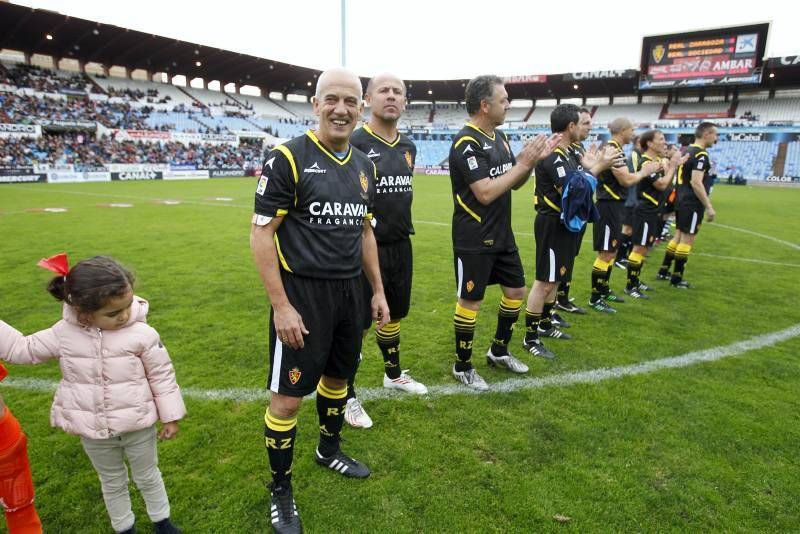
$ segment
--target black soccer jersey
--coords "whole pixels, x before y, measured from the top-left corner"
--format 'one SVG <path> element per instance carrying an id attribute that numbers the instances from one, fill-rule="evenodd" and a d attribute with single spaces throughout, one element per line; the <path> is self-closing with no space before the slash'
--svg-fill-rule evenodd
<path id="1" fill-rule="evenodd" d="M 534 202 L 536 211 L 542 214 L 559 216 L 561 209 L 561 197 L 567 176 L 569 171 L 582 168 L 575 150 L 558 147 L 548 157 L 538 163 L 535 170 L 535 197 Z"/>
<path id="2" fill-rule="evenodd" d="M 582 142 L 578 142 L 571 143 L 569 149 L 574 154 L 576 161 L 580 163 L 581 160 L 585 154 L 586 150 Z"/>
<path id="3" fill-rule="evenodd" d="M 658 171 L 642 178 L 637 184 L 637 197 L 636 210 L 644 212 L 654 212 L 658 211 L 660 205 L 661 191 L 654 186 L 655 182 L 664 176 L 664 171 Z M 645 153 L 639 158 L 637 171 L 640 171 L 645 162 L 652 161 L 658 161 L 652 159 Z"/>
<path id="4" fill-rule="evenodd" d="M 511 191 L 506 192 L 488 205 L 484 205 L 478 202 L 469 185 L 484 178 L 494 179 L 510 170 L 516 162 L 506 136 L 503 132 L 496 130 L 490 135 L 468 122 L 454 138 L 449 155 L 449 162 L 454 208 L 452 223 L 452 238 L 455 251 L 465 253 L 490 253 L 515 251 L 517 249 L 511 226 Z"/>
<path id="5" fill-rule="evenodd" d="M 327 279 L 341 279 L 355 277 L 361 273 L 362 259 L 362 234 L 364 221 L 371 219 L 375 192 L 375 165 L 360 151 L 349 146 L 345 156 L 340 158 L 320 142 L 312 130 L 269 151 L 255 195 L 255 224 L 266 224 L 270 218 L 280 216 L 284 218 L 275 235 L 275 244 L 282 269 L 300 276 Z"/>
<path id="6" fill-rule="evenodd" d="M 708 152 L 703 148 L 697 145 L 693 144 L 687 148 L 686 152 L 689 156 L 688 160 L 678 169 L 677 180 L 677 195 L 678 203 L 700 205 L 702 204 L 695 194 L 691 184 L 691 178 L 692 172 L 696 170 L 703 172 L 703 185 L 707 194 L 709 193 L 712 185 L 712 180 L 709 174 L 710 166 L 710 160 Z"/>
<path id="7" fill-rule="evenodd" d="M 416 157 L 416 146 L 406 135 L 398 133 L 397 139 L 390 142 L 375 134 L 367 124 L 353 132 L 350 142 L 353 146 L 365 153 L 376 166 L 377 170 L 376 195 L 372 222 L 377 243 L 388 243 L 406 239 L 414 232 L 411 216 L 413 170 Z"/>
<path id="8" fill-rule="evenodd" d="M 597 200 L 606 200 L 625 201 L 628 188 L 622 185 L 617 179 L 610 168 L 599 173 L 598 180 L 598 184 L 596 192 Z M 622 151 L 622 148 L 618 142 L 611 140 L 608 144 Z"/>

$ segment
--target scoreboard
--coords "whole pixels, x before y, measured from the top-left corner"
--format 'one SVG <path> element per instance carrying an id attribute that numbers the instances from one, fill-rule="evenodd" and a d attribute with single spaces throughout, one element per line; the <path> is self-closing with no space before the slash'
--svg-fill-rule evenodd
<path id="1" fill-rule="evenodd" d="M 639 89 L 657 89 L 719 85 L 758 84 L 761 80 L 763 58 L 765 53 L 769 22 L 753 25 L 644 37 L 643 41 L 640 71 Z"/>

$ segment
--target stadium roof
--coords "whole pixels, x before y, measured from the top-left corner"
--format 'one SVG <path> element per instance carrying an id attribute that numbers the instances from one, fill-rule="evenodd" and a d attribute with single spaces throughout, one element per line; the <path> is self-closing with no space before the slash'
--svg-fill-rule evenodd
<path id="1" fill-rule="evenodd" d="M 264 90 L 311 95 L 317 77 L 321 71 L 245 54 L 202 45 L 73 17 L 50 11 L 0 2 L 0 48 L 115 66 L 145 70 L 208 80 L 256 86 Z M 512 77 L 508 79 L 506 86 L 511 99 L 534 99 L 626 95 L 637 94 L 638 71 L 628 70 Z M 462 101 L 467 79 L 452 80 L 407 80 L 410 100 Z M 778 57 L 765 63 L 768 72 L 772 65 L 781 74 L 772 78 L 765 74 L 760 88 L 797 86 L 800 79 L 800 64 L 783 65 Z"/>

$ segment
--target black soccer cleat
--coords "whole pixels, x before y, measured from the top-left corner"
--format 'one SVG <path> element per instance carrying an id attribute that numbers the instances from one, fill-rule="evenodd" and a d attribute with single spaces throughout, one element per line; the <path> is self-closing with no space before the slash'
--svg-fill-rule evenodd
<path id="1" fill-rule="evenodd" d="M 607 304 L 604 299 L 600 298 L 595 301 L 589 301 L 589 306 L 593 309 L 602 313 L 615 314 L 616 310 Z"/>
<path id="2" fill-rule="evenodd" d="M 571 323 L 567 322 L 560 314 L 554 311 L 551 315 L 551 321 L 554 326 L 561 328 L 567 328 L 571 327 Z"/>
<path id="3" fill-rule="evenodd" d="M 625 291 L 626 294 L 635 299 L 642 299 L 646 300 L 650 298 L 649 296 L 645 294 L 637 288 L 626 288 Z"/>
<path id="4" fill-rule="evenodd" d="M 650 291 L 653 289 L 652 287 L 640 282 L 638 288 L 639 292 Z"/>
<path id="5" fill-rule="evenodd" d="M 272 482 L 269 486 L 271 494 L 270 521 L 274 532 L 278 534 L 301 534 L 303 529 L 293 496 L 291 481 L 281 481 L 280 483 Z"/>
<path id="6" fill-rule="evenodd" d="M 323 457 L 317 448 L 315 452 L 315 459 L 318 464 L 329 468 L 348 478 L 357 478 L 361 479 L 369 477 L 371 472 L 366 465 L 354 459 L 347 456 L 340 450 L 328 457 Z"/>
<path id="7" fill-rule="evenodd" d="M 660 270 L 657 274 L 656 277 L 657 280 L 667 281 L 671 279 L 671 275 L 669 271 Z"/>
<path id="8" fill-rule="evenodd" d="M 555 306 L 556 308 L 565 312 L 577 314 L 586 314 L 585 310 L 577 306 L 571 302 L 563 303 L 558 301 Z"/>
<path id="9" fill-rule="evenodd" d="M 670 283 L 670 286 L 677 289 L 691 289 L 692 285 L 687 282 L 683 280 L 678 281 Z"/>
<path id="10" fill-rule="evenodd" d="M 602 298 L 607 302 L 624 303 L 625 299 L 620 296 L 616 295 L 613 291 L 608 292 L 610 293 L 605 294 Z"/>
<path id="11" fill-rule="evenodd" d="M 556 357 L 554 353 L 545 347 L 541 340 L 537 339 L 531 341 L 527 341 L 523 340 L 523 346 L 531 355 L 536 356 L 550 360 L 554 360 Z"/>
<path id="12" fill-rule="evenodd" d="M 558 339 L 562 339 L 567 340 L 572 339 L 572 336 L 564 332 L 554 325 L 547 329 L 537 328 L 537 332 L 539 337 L 548 337 Z"/>

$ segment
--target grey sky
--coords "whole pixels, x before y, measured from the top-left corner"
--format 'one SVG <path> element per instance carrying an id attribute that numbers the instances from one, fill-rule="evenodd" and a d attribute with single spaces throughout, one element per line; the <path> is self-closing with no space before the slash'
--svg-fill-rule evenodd
<path id="1" fill-rule="evenodd" d="M 375 0 L 348 0 L 347 66 L 364 77 L 388 70 L 408 79 L 466 78 L 489 72 L 504 75 L 545 74 L 580 71 L 638 68 L 642 36 L 765 21 L 772 22 L 767 50 L 767 56 L 800 54 L 800 38 L 795 27 L 800 13 L 800 2 L 767 0 L 747 1 L 663 2 L 663 11 L 645 10 L 643 2 L 592 2 L 586 1 L 538 3 L 534 1 L 463 1 L 407 0 L 398 3 Z M 23 0 L 16 3 L 188 41 L 320 69 L 340 64 L 340 0 L 285 0 L 202 2 L 151 0 L 124 2 L 101 0 Z"/>

